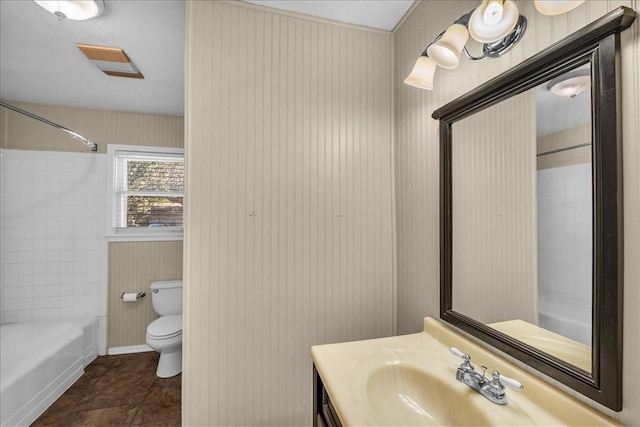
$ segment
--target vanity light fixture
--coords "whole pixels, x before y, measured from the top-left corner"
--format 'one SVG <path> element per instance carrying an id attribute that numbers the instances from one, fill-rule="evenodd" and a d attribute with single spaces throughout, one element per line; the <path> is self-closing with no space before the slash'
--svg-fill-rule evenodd
<path id="1" fill-rule="evenodd" d="M 85 20 L 97 17 L 104 11 L 104 0 L 62 0 L 58 1 L 48 0 L 34 0 L 38 5 L 57 16 L 60 20 L 64 19 L 77 20 Z"/>
<path id="2" fill-rule="evenodd" d="M 527 22 L 526 18 L 519 14 L 518 8 L 519 0 L 482 0 L 477 8 L 462 16 L 444 31 L 437 36 L 426 48 L 418 59 L 413 69 L 404 82 L 409 85 L 428 90 L 433 90 L 433 77 L 437 66 L 447 69 L 454 69 L 459 65 L 460 57 L 463 52 L 468 59 L 475 61 L 488 57 L 497 58 L 511 49 L 523 36 L 526 30 Z M 542 15 L 555 15 L 568 12 L 582 4 L 585 0 L 534 0 L 535 6 Z M 555 90 L 572 94 L 567 87 L 577 87 L 578 92 L 570 96 L 575 96 L 586 89 L 581 89 L 585 79 L 583 75 L 582 78 L 573 82 L 565 82 Z M 470 37 L 483 44 L 483 52 L 481 56 L 475 56 L 470 53 L 465 45 Z"/>
<path id="3" fill-rule="evenodd" d="M 447 69 L 454 69 L 459 65 L 460 57 L 463 52 L 469 60 L 479 60 L 486 57 L 495 58 L 505 53 L 515 45 L 523 36 L 528 22 L 525 17 L 519 15 L 516 3 L 512 0 L 483 0 L 479 7 L 462 16 L 443 32 L 439 34 L 433 42 L 429 44 L 418 59 L 410 75 L 405 79 L 405 83 L 419 88 L 429 90 L 433 90 L 433 77 L 437 66 Z M 466 44 L 470 36 L 483 43 L 483 55 L 475 56 L 469 53 Z"/>
<path id="4" fill-rule="evenodd" d="M 568 12 L 581 5 L 586 0 L 534 0 L 534 4 L 538 12 L 544 15 L 552 16 L 562 14 Z"/>
<path id="5" fill-rule="evenodd" d="M 556 95 L 574 98 L 583 92 L 588 91 L 591 87 L 591 75 L 589 69 L 583 69 L 581 70 L 577 70 L 571 71 L 551 80 L 547 85 L 547 89 Z"/>

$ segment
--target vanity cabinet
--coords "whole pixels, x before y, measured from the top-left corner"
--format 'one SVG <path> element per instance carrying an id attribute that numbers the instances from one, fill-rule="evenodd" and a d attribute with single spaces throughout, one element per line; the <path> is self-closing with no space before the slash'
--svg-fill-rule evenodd
<path id="1" fill-rule="evenodd" d="M 314 388 L 313 399 L 313 427 L 341 427 L 342 425 L 338 417 L 335 409 L 323 384 L 322 380 L 317 371 L 315 364 L 313 367 Z"/>

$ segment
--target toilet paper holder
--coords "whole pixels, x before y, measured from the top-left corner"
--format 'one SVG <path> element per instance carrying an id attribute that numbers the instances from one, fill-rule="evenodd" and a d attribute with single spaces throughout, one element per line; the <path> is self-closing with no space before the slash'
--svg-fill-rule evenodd
<path id="1" fill-rule="evenodd" d="M 137 293 L 135 299 L 138 300 L 146 296 L 146 293 L 142 291 Z M 122 292 L 121 296 L 120 297 L 122 301 L 123 299 L 123 302 L 125 298 L 126 292 Z"/>

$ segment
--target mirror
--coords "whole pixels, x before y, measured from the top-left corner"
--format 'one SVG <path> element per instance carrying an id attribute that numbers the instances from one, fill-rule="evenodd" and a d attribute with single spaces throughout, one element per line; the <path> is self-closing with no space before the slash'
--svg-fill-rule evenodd
<path id="1" fill-rule="evenodd" d="M 441 318 L 612 409 L 621 411 L 622 309 L 622 209 L 619 70 L 615 56 L 619 54 L 619 33 L 630 26 L 636 15 L 631 9 L 621 7 L 467 94 L 436 110 L 432 116 L 440 120 L 441 176 Z"/>
<path id="2" fill-rule="evenodd" d="M 587 372 L 591 372 L 592 306 L 592 223 L 591 100 L 590 63 L 587 63 L 455 123 L 452 127 L 452 271 L 453 309 Z M 496 132 L 494 123 L 499 123 L 500 132 Z M 569 94 L 556 95 L 561 89 Z"/>

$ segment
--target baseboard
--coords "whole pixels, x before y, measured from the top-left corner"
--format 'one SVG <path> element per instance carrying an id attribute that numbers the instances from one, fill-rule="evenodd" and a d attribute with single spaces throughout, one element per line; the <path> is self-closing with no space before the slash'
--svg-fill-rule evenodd
<path id="1" fill-rule="evenodd" d="M 109 348 L 107 354 L 110 355 L 114 355 L 127 354 L 144 352 L 155 351 L 146 344 L 144 345 L 129 346 L 119 347 L 115 347 Z"/>

